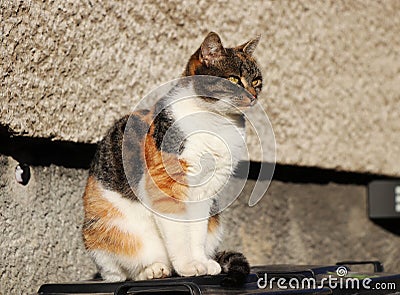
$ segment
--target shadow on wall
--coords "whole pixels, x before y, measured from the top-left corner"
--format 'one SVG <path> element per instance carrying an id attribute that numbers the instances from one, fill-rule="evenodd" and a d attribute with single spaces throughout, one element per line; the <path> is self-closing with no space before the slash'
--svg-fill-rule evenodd
<path id="1" fill-rule="evenodd" d="M 25 164 L 33 166 L 49 166 L 52 164 L 67 168 L 88 169 L 96 149 L 97 144 L 77 143 L 69 141 L 56 141 L 51 139 L 26 137 L 20 136 L 13 136 L 7 127 L 0 125 L 0 154 L 12 157 L 21 164 Z M 273 179 L 284 182 L 308 184 L 325 184 L 332 183 L 345 184 L 368 185 L 371 181 L 381 179 L 396 179 L 396 178 L 374 174 L 367 174 L 352 172 L 346 172 L 314 167 L 305 167 L 290 165 L 276 164 Z M 236 172 L 236 177 L 254 180 L 258 179 L 261 163 L 252 161 L 247 172 L 248 165 L 244 164 L 239 166 Z M 384 220 L 372 220 L 375 224 L 392 233 L 400 236 L 400 220 L 396 219 L 386 219 Z"/>
<path id="2" fill-rule="evenodd" d="M 12 157 L 19 162 L 22 163 L 34 166 L 48 166 L 52 164 L 69 168 L 79 168 L 88 169 L 96 149 L 96 144 L 78 143 L 67 141 L 55 141 L 51 139 L 26 137 L 20 136 L 13 136 L 7 127 L 0 125 L 0 142 L 2 143 L 0 146 L 0 154 Z"/>

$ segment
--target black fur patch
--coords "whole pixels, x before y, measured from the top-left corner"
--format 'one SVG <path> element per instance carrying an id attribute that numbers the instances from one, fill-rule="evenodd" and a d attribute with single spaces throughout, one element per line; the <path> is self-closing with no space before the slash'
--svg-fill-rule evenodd
<path id="1" fill-rule="evenodd" d="M 213 199 L 212 202 L 212 206 L 211 204 L 210 210 L 209 212 L 210 216 L 214 216 L 215 215 L 219 212 L 220 208 L 219 204 L 217 199 Z"/>
<path id="2" fill-rule="evenodd" d="M 176 154 L 181 154 L 184 148 L 184 140 L 183 133 L 176 124 L 174 124 L 175 121 L 169 109 L 163 107 L 163 103 L 161 100 L 156 106 L 155 112 L 154 125 L 154 132 L 153 137 L 155 141 L 157 149 L 166 152 Z"/>
<path id="3" fill-rule="evenodd" d="M 106 188 L 121 193 L 122 195 L 131 199 L 136 199 L 136 198 L 127 180 L 124 168 L 122 154 L 122 146 L 124 138 L 124 132 L 129 118 L 129 126 L 133 128 L 126 133 L 130 136 L 125 137 L 125 143 L 129 148 L 129 156 L 132 160 L 129 165 L 126 172 L 129 176 L 132 185 L 137 185 L 143 173 L 144 165 L 141 155 L 140 142 L 148 129 L 148 125 L 137 117 L 127 115 L 122 118 L 113 125 L 104 138 L 99 144 L 89 171 L 89 175 L 95 176 L 102 184 Z"/>
<path id="4" fill-rule="evenodd" d="M 247 276 L 250 272 L 250 266 L 246 258 L 242 253 L 230 251 L 224 251 L 216 253 L 216 261 L 221 265 L 222 273 L 226 273 L 227 275 L 221 283 L 222 286 L 227 287 L 238 287 L 243 285 L 246 281 Z"/>

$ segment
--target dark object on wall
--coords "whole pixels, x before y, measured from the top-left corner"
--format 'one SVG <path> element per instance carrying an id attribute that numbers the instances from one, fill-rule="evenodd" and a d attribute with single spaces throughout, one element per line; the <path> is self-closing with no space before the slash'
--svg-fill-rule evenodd
<path id="1" fill-rule="evenodd" d="M 105 283 L 101 281 L 90 281 L 66 284 L 47 284 L 42 286 L 37 293 L 45 295 L 55 294 L 113 294 L 117 295 L 134 294 L 146 295 L 151 294 L 176 294 L 180 295 L 225 294 L 310 294 L 393 294 L 400 291 L 400 274 L 390 274 L 381 272 L 361 273 L 351 272 L 349 265 L 362 264 L 371 264 L 371 262 L 352 262 L 343 262 L 338 265 L 316 266 L 277 265 L 252 267 L 246 283 L 240 288 L 225 288 L 220 285 L 226 275 L 191 277 L 186 278 L 178 277 L 146 281 L 129 281 L 117 283 Z M 375 265 L 383 266 L 379 262 L 373 261 L 374 270 L 382 270 Z M 336 287 L 330 284 L 336 281 Z"/>
<path id="2" fill-rule="evenodd" d="M 15 169 L 15 178 L 17 182 L 23 185 L 27 185 L 30 179 L 31 174 L 30 173 L 30 167 L 26 164 L 18 164 Z"/>
<path id="3" fill-rule="evenodd" d="M 370 182 L 368 186 L 368 212 L 370 219 L 387 230 L 399 235 L 400 233 L 400 180 L 393 179 L 395 180 L 378 180 Z"/>
<path id="4" fill-rule="evenodd" d="M 336 263 L 336 265 L 341 266 L 341 265 L 345 266 L 354 265 L 372 265 L 374 270 L 374 272 L 380 272 L 378 273 L 384 272 L 384 268 L 383 264 L 379 261 L 344 261 Z"/>

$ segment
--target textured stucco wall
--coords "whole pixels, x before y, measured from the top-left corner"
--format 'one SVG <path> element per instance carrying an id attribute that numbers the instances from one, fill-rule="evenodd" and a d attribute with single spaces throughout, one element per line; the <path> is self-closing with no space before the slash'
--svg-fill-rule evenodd
<path id="1" fill-rule="evenodd" d="M 100 4 L 96 1 L 3 1 L 1 1 L 1 69 L 0 124 L 5 125 L 18 134 L 83 142 L 96 142 L 115 119 L 128 112 L 138 99 L 155 87 L 180 75 L 187 59 L 210 29 L 219 32 L 227 46 L 236 45 L 258 34 L 262 34 L 261 42 L 255 54 L 264 72 L 265 89 L 260 99 L 272 122 L 276 134 L 278 162 L 283 163 L 395 175 L 400 175 L 400 32 L 400 2 L 396 0 L 380 1 L 259 1 L 244 4 L 240 1 L 167 1 L 107 1 Z M 249 136 L 250 148 L 254 146 L 255 136 Z M 252 159 L 259 160 L 256 152 L 252 151 Z"/>
<path id="2" fill-rule="evenodd" d="M 358 259 L 378 259 L 382 261 L 389 272 L 400 272 L 399 250 L 400 237 L 389 233 L 370 222 L 366 214 L 366 190 L 364 186 L 331 184 L 321 185 L 294 184 L 273 181 L 267 195 L 254 207 L 247 207 L 247 198 L 253 184 L 251 180 L 243 193 L 235 203 L 224 212 L 224 219 L 227 226 L 222 248 L 240 250 L 244 252 L 252 264 L 282 264 L 286 263 L 305 264 L 334 263 L 339 260 Z M 18 185 L 14 179 L 14 168 L 18 163 L 11 158 L 0 155 L 0 228 L 2 232 L 0 236 L 0 294 L 32 294 L 42 284 L 52 282 L 65 282 L 90 278 L 95 272 L 95 267 L 84 251 L 80 231 L 83 215 L 81 197 L 88 171 L 80 169 L 68 169 L 52 165 L 48 167 L 32 167 L 32 178 L 27 186 Z"/>
<path id="3" fill-rule="evenodd" d="M 38 287 L 46 281 L 68 281 L 88 278 L 96 271 L 90 259 L 85 255 L 80 233 L 83 213 L 83 205 L 81 198 L 85 184 L 86 170 L 68 169 L 56 166 L 42 167 L 31 167 L 32 178 L 27 186 L 22 186 L 15 181 L 14 176 L 16 163 L 13 159 L 0 155 L 0 228 L 2 233 L 0 237 L 0 268 L 1 272 L 0 285 L 0 294 L 32 294 L 37 291 Z"/>
<path id="4" fill-rule="evenodd" d="M 188 58 L 210 30 L 218 31 L 227 46 L 236 45 L 257 34 L 263 35 L 255 54 L 264 72 L 265 89 L 260 99 L 273 124 L 277 143 L 277 161 L 282 163 L 394 175 L 400 175 L 400 1 L 303 1 L 259 1 L 243 4 L 239 1 L 170 1 L 166 3 L 154 0 L 137 3 L 130 1 L 107 1 L 101 4 L 94 1 L 0 1 L 1 22 L 0 73 L 0 126 L 7 126 L 13 132 L 27 136 L 91 143 L 98 141 L 113 121 L 129 111 L 138 99 L 160 84 L 179 76 Z M 224 243 L 225 247 L 244 251 L 252 263 L 330 263 L 345 259 L 381 259 L 389 271 L 400 272 L 399 238 L 381 229 L 368 220 L 366 214 L 366 192 L 363 186 L 330 184 L 326 185 L 291 184 L 274 181 L 265 198 L 254 208 L 246 207 L 247 197 L 241 199 L 225 212 L 229 227 Z M 60 282 L 89 278 L 96 269 L 83 250 L 80 233 L 82 214 L 81 198 L 87 171 L 53 166 L 32 168 L 32 180 L 25 188 L 14 181 L 15 160 L 0 155 L 0 271 L 0 294 L 20 294 L 23 287 L 30 293 L 46 282 Z M 256 137 L 249 135 L 250 149 L 254 144 Z M 252 151 L 252 159 L 259 160 L 257 153 Z"/>

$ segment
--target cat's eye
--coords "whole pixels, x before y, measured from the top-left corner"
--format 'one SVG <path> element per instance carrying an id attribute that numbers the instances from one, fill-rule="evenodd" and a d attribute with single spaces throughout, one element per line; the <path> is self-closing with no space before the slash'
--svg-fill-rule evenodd
<path id="1" fill-rule="evenodd" d="M 230 76 L 229 75 L 228 80 L 235 84 L 238 84 L 239 82 L 239 78 L 234 76 Z"/>
<path id="2" fill-rule="evenodd" d="M 252 81 L 252 85 L 253 87 L 257 87 L 261 85 L 261 80 L 259 79 L 254 80 Z"/>

